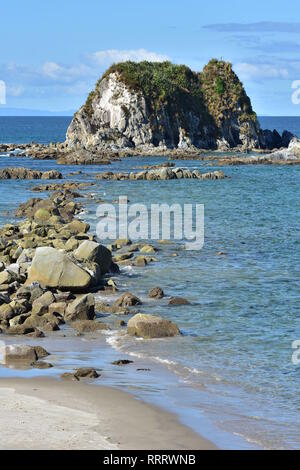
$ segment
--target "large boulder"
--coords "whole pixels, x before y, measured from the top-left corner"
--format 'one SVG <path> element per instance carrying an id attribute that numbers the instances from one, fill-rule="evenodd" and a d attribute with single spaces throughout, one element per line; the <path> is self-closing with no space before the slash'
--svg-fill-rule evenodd
<path id="1" fill-rule="evenodd" d="M 64 317 L 66 321 L 87 320 L 92 320 L 95 316 L 95 300 L 93 294 L 86 294 L 78 296 L 72 303 L 67 306 Z"/>
<path id="2" fill-rule="evenodd" d="M 137 314 L 129 320 L 127 327 L 127 333 L 134 336 L 141 337 L 147 339 L 151 338 L 172 337 L 180 334 L 179 328 L 172 322 L 161 317 L 148 314 Z"/>
<path id="3" fill-rule="evenodd" d="M 89 273 L 77 264 L 65 253 L 50 247 L 39 247 L 36 251 L 31 266 L 29 270 L 27 283 L 30 284 L 35 281 L 37 281 L 45 287 L 54 288 L 65 290 L 67 289 L 74 292 L 82 291 L 90 285 L 91 281 L 91 277 Z"/>
<path id="4" fill-rule="evenodd" d="M 1 349 L 1 358 L 3 362 L 7 364 L 22 363 L 31 363 L 36 361 L 41 358 L 45 357 L 50 354 L 43 348 L 39 346 L 20 345 L 16 344 L 9 345 L 4 345 Z"/>
<path id="5" fill-rule="evenodd" d="M 100 267 L 102 275 L 109 271 L 112 262 L 112 258 L 111 251 L 106 248 L 105 246 L 101 245 L 96 242 L 90 240 L 86 240 L 75 250 L 74 255 L 78 260 L 85 262 L 93 262 L 97 263 Z"/>

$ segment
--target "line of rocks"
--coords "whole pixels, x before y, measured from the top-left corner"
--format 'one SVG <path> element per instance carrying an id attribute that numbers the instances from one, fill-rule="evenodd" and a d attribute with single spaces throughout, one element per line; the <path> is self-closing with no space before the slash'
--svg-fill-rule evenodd
<path id="1" fill-rule="evenodd" d="M 143 170 L 139 172 L 132 172 L 128 173 L 124 172 L 115 173 L 113 172 L 104 172 L 96 175 L 96 178 L 102 180 L 116 180 L 120 181 L 127 180 L 133 181 L 134 180 L 162 180 L 185 179 L 212 180 L 222 179 L 226 178 L 223 171 L 217 171 L 202 173 L 198 169 L 192 170 L 181 168 L 174 168 L 165 167 L 156 169 Z"/>
<path id="2" fill-rule="evenodd" d="M 17 180 L 22 179 L 42 179 L 46 180 L 59 179 L 63 179 L 62 175 L 59 171 L 55 170 L 51 170 L 42 172 L 43 171 L 29 169 L 22 167 L 8 167 L 0 170 L 0 180 L 8 180 L 12 179 Z"/>
<path id="3" fill-rule="evenodd" d="M 6 224 L 0 230 L 0 332 L 9 335 L 25 335 L 43 337 L 47 332 L 59 330 L 61 325 L 68 323 L 79 334 L 88 333 L 107 329 L 108 325 L 98 320 L 96 314 L 120 314 L 137 313 L 130 311 L 129 307 L 142 304 L 135 296 L 129 293 L 124 294 L 112 305 L 96 304 L 93 292 L 100 291 L 114 293 L 117 289 L 113 280 L 104 277 L 107 272 L 119 273 L 119 267 L 129 262 L 136 266 L 143 267 L 156 259 L 153 255 L 158 251 L 155 247 L 145 244 L 133 244 L 128 240 L 116 240 L 111 246 L 106 247 L 98 243 L 93 235 L 89 234 L 89 225 L 75 217 L 82 209 L 81 204 L 74 199 L 83 196 L 69 187 L 63 187 L 61 191 L 53 191 L 47 199 L 33 198 L 20 205 L 16 212 L 16 216 L 27 217 L 18 224 Z M 179 330 L 172 323 L 158 317 L 138 313 L 138 317 L 128 325 L 128 333 L 149 338 L 179 334 Z M 126 323 L 121 320 L 120 327 Z M 57 189 L 56 185 L 50 189 Z"/>

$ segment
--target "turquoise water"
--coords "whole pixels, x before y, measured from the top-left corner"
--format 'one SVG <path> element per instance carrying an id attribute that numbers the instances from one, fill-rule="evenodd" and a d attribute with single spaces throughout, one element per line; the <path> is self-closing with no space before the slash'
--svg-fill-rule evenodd
<path id="1" fill-rule="evenodd" d="M 144 300 L 143 311 L 161 315 L 176 322 L 184 333 L 182 337 L 166 340 L 140 341 L 114 331 L 105 336 L 102 343 L 92 342 L 81 354 L 81 347 L 68 351 L 69 345 L 62 340 L 57 350 L 65 349 L 64 355 L 58 353 L 58 367 L 65 368 L 77 363 L 90 363 L 106 368 L 111 358 L 132 356 L 137 364 L 151 364 L 151 376 L 141 376 L 132 369 L 106 373 L 106 383 L 134 392 L 144 398 L 177 412 L 182 420 L 209 437 L 222 447 L 300 448 L 300 430 L 299 367 L 292 364 L 292 342 L 300 338 L 300 300 L 299 197 L 300 167 L 296 167 L 258 166 L 225 167 L 224 171 L 231 179 L 200 182 L 196 180 L 116 182 L 100 181 L 88 190 L 108 200 L 115 200 L 120 195 L 127 195 L 131 203 L 138 202 L 149 204 L 163 201 L 167 203 L 203 203 L 205 207 L 205 245 L 201 251 L 186 251 L 181 243 L 162 246 L 157 256 L 159 261 L 143 269 L 125 268 L 116 280 L 121 290 L 129 289 Z M 34 195 L 29 189 L 37 182 L 0 181 L 0 224 L 13 219 L 13 211 L 17 204 Z M 89 180 L 99 171 L 135 170 L 137 166 L 164 161 L 160 158 L 129 158 L 105 167 L 58 167 L 64 174 L 80 169 L 84 172 L 76 180 Z M 167 296 L 180 295 L 190 299 L 191 306 L 167 307 L 167 300 L 151 301 L 146 294 L 149 288 L 160 284 Z M 9 159 L 3 156 L 0 160 L 0 167 L 20 165 L 40 168 L 41 162 L 24 159 Z M 95 204 L 90 200 L 82 217 L 89 222 L 94 230 L 97 222 Z M 199 162 L 184 161 L 181 166 L 210 170 L 215 168 Z M 42 162 L 44 169 L 56 168 L 56 162 Z M 226 252 L 224 256 L 217 256 L 219 251 Z M 8 374 L 6 369 L 0 369 L 1 374 Z M 54 342 L 51 350 L 57 351 Z"/>

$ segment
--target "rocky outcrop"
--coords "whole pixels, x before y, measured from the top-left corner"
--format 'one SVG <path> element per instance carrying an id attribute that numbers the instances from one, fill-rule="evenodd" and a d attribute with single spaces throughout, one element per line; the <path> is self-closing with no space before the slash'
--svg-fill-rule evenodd
<path id="1" fill-rule="evenodd" d="M 266 164 L 289 165 L 300 165 L 300 140 L 294 137 L 290 142 L 287 149 L 280 149 L 264 155 L 253 155 L 249 157 L 236 157 L 228 156 L 217 161 L 220 166 L 231 165 L 249 165 Z"/>
<path id="2" fill-rule="evenodd" d="M 147 170 L 143 170 L 139 172 L 124 173 L 104 172 L 96 175 L 96 178 L 102 180 L 116 180 L 120 181 L 125 180 L 133 181 L 144 180 L 152 181 L 157 180 L 166 180 L 187 179 L 210 180 L 224 179 L 225 177 L 223 171 L 217 171 L 202 173 L 198 170 L 191 170 L 184 168 L 178 168 L 166 168 Z"/>
<path id="3" fill-rule="evenodd" d="M 86 149 L 98 151 L 110 149 L 115 150 L 123 148 L 148 149 L 156 148 L 165 149 L 221 148 L 225 149 L 240 145 L 247 148 L 259 147 L 261 143 L 261 131 L 255 114 L 252 109 L 250 100 L 237 76 L 233 71 L 230 62 L 211 60 L 201 73 L 194 72 L 187 67 L 166 62 L 156 63 L 143 62 L 139 63 L 127 62 L 114 65 L 105 73 L 89 96 L 85 104 L 76 112 L 67 132 L 66 142 L 69 148 Z"/>
<path id="4" fill-rule="evenodd" d="M 11 364 L 22 363 L 29 364 L 36 361 L 41 358 L 48 356 L 49 354 L 45 349 L 39 346 L 32 346 L 26 345 L 13 344 L 9 345 L 6 345 L 2 347 L 0 352 L 2 356 L 2 361 L 6 364 Z"/>
<path id="5" fill-rule="evenodd" d="M 56 170 L 52 170 L 43 172 L 41 171 L 18 167 L 11 167 L 9 168 L 5 168 L 0 171 L 0 180 L 15 179 L 43 179 L 47 180 L 54 179 L 62 179 L 62 174 Z"/>

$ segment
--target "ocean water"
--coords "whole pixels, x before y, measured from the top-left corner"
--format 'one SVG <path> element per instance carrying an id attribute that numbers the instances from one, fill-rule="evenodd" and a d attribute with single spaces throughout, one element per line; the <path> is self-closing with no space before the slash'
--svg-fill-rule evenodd
<path id="1" fill-rule="evenodd" d="M 73 338 L 71 331 L 66 330 L 67 339 L 57 333 L 45 339 L 45 346 L 55 354 L 50 357 L 55 366 L 50 373 L 55 374 L 62 370 L 70 370 L 77 365 L 88 364 L 103 368 L 101 383 L 121 388 L 177 413 L 180 419 L 224 448 L 300 448 L 300 401 L 299 397 L 300 369 L 292 363 L 292 341 L 300 339 L 300 269 L 299 228 L 300 199 L 299 195 L 300 167 L 258 166 L 225 167 L 224 172 L 232 178 L 219 181 L 180 180 L 176 181 L 129 182 L 97 181 L 96 186 L 86 189 L 108 201 L 114 201 L 121 195 L 127 195 L 130 202 L 150 203 L 203 203 L 205 207 L 205 244 L 201 251 L 185 251 L 183 243 L 158 246 L 157 261 L 144 268 L 124 268 L 116 280 L 121 291 L 130 290 L 143 300 L 142 311 L 161 315 L 176 322 L 183 333 L 182 337 L 148 341 L 131 338 L 114 328 L 100 339 Z M 19 203 L 36 194 L 30 189 L 38 182 L 22 181 L 0 181 L 0 224 L 14 220 L 13 212 Z M 83 174 L 72 178 L 79 181 L 91 181 L 95 173 L 106 171 L 136 171 L 139 166 L 161 162 L 164 158 L 128 158 L 105 167 L 85 167 L 57 166 L 54 161 L 42 161 L 43 169 L 58 168 L 65 174 L 81 169 Z M 0 160 L 0 167 L 20 165 L 28 167 L 41 168 L 41 161 L 3 156 Z M 83 199 L 85 209 L 81 217 L 90 223 L 94 232 L 97 223 L 96 206 L 93 199 Z M 147 291 L 157 284 L 165 290 L 166 298 L 160 301 L 148 300 Z M 206 162 L 178 161 L 176 165 L 208 171 L 215 169 Z M 168 296 L 183 296 L 191 302 L 190 306 L 172 307 L 167 305 Z M 134 364 L 125 368 L 113 368 L 110 362 L 121 357 L 133 358 Z M 0 376 L 19 373 L 10 369 L 0 368 Z M 280 129 L 289 128 L 286 118 L 282 118 Z M 49 372 L 23 371 L 24 376 Z M 138 372 L 136 368 L 151 368 L 150 372 Z M 294 128 L 300 130 L 300 120 L 295 119 Z"/>
<path id="2" fill-rule="evenodd" d="M 10 116 L 6 117 L 0 116 L 0 143 L 29 143 L 33 141 L 39 143 L 64 142 L 67 129 L 72 119 L 72 116 L 46 117 L 33 116 L 31 117 L 16 117 Z M 288 130 L 298 136 L 300 136 L 300 117 L 259 117 L 260 124 L 263 129 L 277 129 L 281 134 L 284 130 Z"/>
<path id="3" fill-rule="evenodd" d="M 0 116 L 0 143 L 29 143 L 34 142 L 48 144 L 51 142 L 62 142 L 65 140 L 66 130 L 72 119 L 70 116 L 48 117 L 30 116 L 32 117 L 16 117 L 10 116 L 6 117 Z"/>

